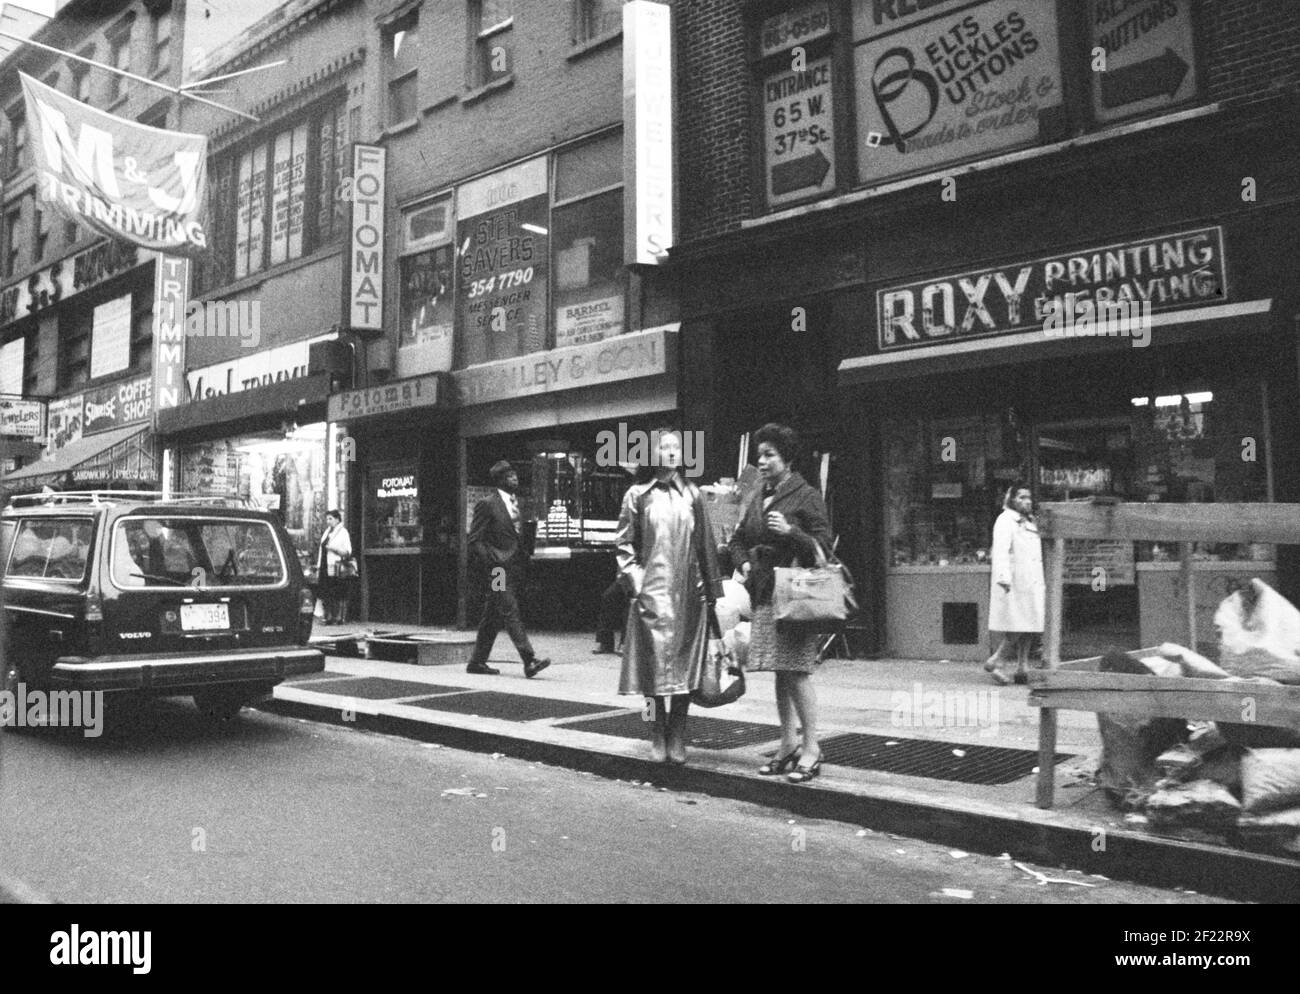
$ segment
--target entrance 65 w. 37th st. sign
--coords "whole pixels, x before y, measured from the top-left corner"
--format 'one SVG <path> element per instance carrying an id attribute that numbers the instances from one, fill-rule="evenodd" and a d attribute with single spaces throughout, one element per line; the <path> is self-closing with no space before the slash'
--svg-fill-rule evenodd
<path id="1" fill-rule="evenodd" d="M 1071 252 L 888 288 L 877 292 L 877 348 L 882 352 L 921 347 L 962 338 L 979 338 L 1041 328 L 1052 313 L 1078 301 L 1091 300 L 1097 305 L 1118 302 L 1149 302 L 1151 312 L 1228 300 L 1221 228 L 1216 226 Z"/>

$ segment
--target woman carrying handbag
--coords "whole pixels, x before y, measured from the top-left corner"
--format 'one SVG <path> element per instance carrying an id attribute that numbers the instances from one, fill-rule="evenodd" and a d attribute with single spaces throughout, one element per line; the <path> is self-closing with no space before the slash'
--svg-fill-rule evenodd
<path id="1" fill-rule="evenodd" d="M 827 511 L 820 493 L 791 468 L 799 453 L 798 435 L 788 426 L 769 423 L 755 433 L 762 490 L 749 501 L 730 543 L 732 555 L 745 576 L 753 607 L 753 616 L 747 670 L 775 670 L 777 708 L 781 726 L 781 743 L 775 758 L 757 771 L 766 776 L 785 774 L 791 783 L 804 783 L 818 776 L 821 766 L 821 750 L 817 735 L 816 695 L 811 677 L 820 661 L 820 635 L 814 627 L 777 622 L 773 605 L 776 567 L 814 566 L 831 546 L 832 538 Z"/>
<path id="2" fill-rule="evenodd" d="M 320 541 L 319 566 L 319 591 L 325 613 L 325 625 L 343 624 L 349 590 L 352 578 L 356 576 L 353 551 L 349 533 L 342 523 L 341 511 L 332 510 L 327 513 L 327 527 Z"/>
<path id="3" fill-rule="evenodd" d="M 652 723 L 652 756 L 656 761 L 683 764 L 686 760 L 686 722 L 692 692 L 700 690 L 709 639 L 709 616 L 721 590 L 714 540 L 699 492 L 681 474 L 681 436 L 676 431 L 658 431 L 657 470 L 653 481 L 632 486 L 624 497 L 616 540 L 619 575 L 632 599 L 628 608 L 619 693 L 645 696 Z"/>

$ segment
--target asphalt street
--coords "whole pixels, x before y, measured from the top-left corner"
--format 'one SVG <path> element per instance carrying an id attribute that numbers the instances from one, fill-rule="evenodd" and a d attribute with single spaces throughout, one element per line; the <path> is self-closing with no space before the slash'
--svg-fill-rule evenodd
<path id="1" fill-rule="evenodd" d="M 99 739 L 68 732 L 0 736 L 0 871 L 57 900 L 68 902 L 593 902 L 1220 903 L 1202 895 L 1144 887 L 1036 865 L 1029 868 L 1073 883 L 1039 883 L 1009 859 L 973 854 L 838 822 L 792 819 L 787 812 L 536 764 L 247 711 L 225 729 L 208 725 L 186 701 L 155 701 L 113 720 Z"/>

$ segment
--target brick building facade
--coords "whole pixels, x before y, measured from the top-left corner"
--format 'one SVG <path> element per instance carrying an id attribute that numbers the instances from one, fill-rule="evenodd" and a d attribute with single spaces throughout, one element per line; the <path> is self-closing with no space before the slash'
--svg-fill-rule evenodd
<path id="1" fill-rule="evenodd" d="M 843 554 L 864 582 L 863 630 L 870 649 L 896 655 L 975 660 L 987 654 L 988 533 L 1007 485 L 1026 478 L 1042 499 L 1071 499 L 1100 492 L 1131 500 L 1300 500 L 1296 331 L 1297 187 L 1300 27 L 1283 4 L 1168 0 L 1128 4 L 911 3 L 906 0 L 678 5 L 681 171 L 700 181 L 682 189 L 682 233 L 672 256 L 679 279 L 688 366 L 701 368 L 700 403 L 686 412 L 713 435 L 729 439 L 769 419 L 790 420 L 830 462 L 829 496 Z M 1080 651 L 1112 641 L 1131 647 L 1175 637 L 1166 549 L 1077 549 L 1067 611 L 1067 643 Z M 1295 599 L 1300 590 L 1291 549 L 1201 548 L 1203 603 L 1215 603 L 1233 579 L 1259 574 Z M 1111 335 L 1046 333 L 1051 314 L 1149 298 L 1146 326 L 1121 326 Z M 1098 591 L 1086 582 L 1098 565 L 1114 582 Z"/>

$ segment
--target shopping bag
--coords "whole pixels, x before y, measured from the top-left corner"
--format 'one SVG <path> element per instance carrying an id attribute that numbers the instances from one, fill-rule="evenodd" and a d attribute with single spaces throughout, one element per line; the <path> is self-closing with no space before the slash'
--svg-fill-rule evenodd
<path id="1" fill-rule="evenodd" d="M 711 708 L 727 705 L 739 699 L 746 692 L 744 674 L 719 630 L 717 616 L 710 605 L 707 609 L 708 615 L 708 632 L 700 686 L 690 694 L 692 702 L 700 707 Z"/>
<path id="2" fill-rule="evenodd" d="M 828 560 L 821 545 L 817 543 L 817 565 L 811 568 L 795 567 L 776 567 L 775 572 L 775 584 L 772 597 L 774 619 L 778 622 L 844 622 L 856 612 L 858 607 L 853 591 L 853 581 L 846 567 L 841 562 Z"/>

